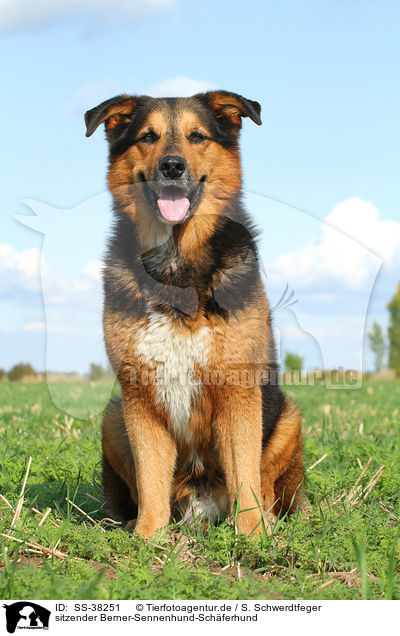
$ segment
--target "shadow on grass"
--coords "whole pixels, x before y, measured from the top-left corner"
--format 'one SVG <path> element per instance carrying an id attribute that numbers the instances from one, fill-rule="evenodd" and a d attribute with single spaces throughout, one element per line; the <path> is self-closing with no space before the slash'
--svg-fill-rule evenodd
<path id="1" fill-rule="evenodd" d="M 84 515 L 75 508 L 72 503 L 80 508 L 98 522 L 102 520 L 106 515 L 105 504 L 103 495 L 97 482 L 81 482 L 74 486 L 65 479 L 30 484 L 25 493 L 24 500 L 24 506 L 33 507 L 40 511 L 51 508 L 55 514 L 59 514 L 65 516 L 68 520 L 75 519 L 84 518 Z"/>

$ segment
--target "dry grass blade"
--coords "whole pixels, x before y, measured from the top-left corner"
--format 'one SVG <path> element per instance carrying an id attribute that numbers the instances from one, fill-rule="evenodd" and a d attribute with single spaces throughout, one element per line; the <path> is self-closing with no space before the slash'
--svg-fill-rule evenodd
<path id="1" fill-rule="evenodd" d="M 379 501 L 380 505 L 384 511 L 388 513 L 393 520 L 398 521 L 399 519 L 394 513 L 394 512 L 387 507 L 382 501 Z"/>
<path id="2" fill-rule="evenodd" d="M 58 558 L 64 558 L 68 557 L 68 555 L 54 548 L 53 549 L 44 547 L 34 542 L 22 540 L 7 534 L 0 533 L 0 537 L 1 536 L 8 539 L 35 549 Z"/>
<path id="3" fill-rule="evenodd" d="M 18 521 L 20 516 L 23 504 L 24 498 L 24 493 L 32 461 L 32 457 L 29 457 L 28 464 L 23 483 L 20 496 L 18 502 L 13 519 L 11 523 L 10 530 L 11 530 Z"/>
<path id="4" fill-rule="evenodd" d="M 346 492 L 345 491 L 331 503 L 333 504 L 333 505 L 338 503 L 343 500 L 346 496 Z"/>
<path id="5" fill-rule="evenodd" d="M 365 500 L 368 496 L 373 488 L 376 484 L 382 475 L 385 467 L 383 464 L 376 472 L 371 479 L 367 485 L 356 499 L 354 502 L 354 504 L 358 502 L 359 499 L 363 499 Z"/>
<path id="6" fill-rule="evenodd" d="M 73 502 L 70 499 L 66 498 L 66 501 L 69 503 L 75 508 L 82 514 L 90 521 L 95 525 L 100 528 L 101 532 L 105 532 L 105 529 L 101 527 L 102 526 L 89 515 Z"/>
<path id="7" fill-rule="evenodd" d="M 14 512 L 13 508 L 9 501 L 2 495 L 0 493 L 0 498 L 7 506 L 9 508 Z"/>
<path id="8" fill-rule="evenodd" d="M 101 526 L 106 528 L 109 529 L 116 529 L 121 527 L 122 523 L 118 521 L 116 521 L 110 518 L 105 517 L 100 520 L 100 522 Z"/>
<path id="9" fill-rule="evenodd" d="M 97 481 L 94 481 L 93 479 L 93 485 L 102 496 L 104 496 L 104 493 L 102 488 L 101 485 L 103 481 L 103 478 L 101 474 L 96 470 L 95 469 L 93 473 Z"/>
<path id="10" fill-rule="evenodd" d="M 73 417 L 68 418 L 68 417 L 66 414 L 64 417 L 65 422 L 65 426 L 68 431 L 70 431 L 73 423 L 74 419 Z"/>
<path id="11" fill-rule="evenodd" d="M 311 471 L 314 468 L 326 458 L 328 454 L 326 453 L 321 457 L 313 464 L 307 469 L 307 471 Z"/>
<path id="12" fill-rule="evenodd" d="M 353 574 L 357 571 L 357 568 L 354 568 L 348 572 L 346 571 L 339 571 L 325 572 L 326 576 L 331 577 L 347 577 Z M 317 573 L 313 573 L 306 576 L 306 578 L 313 578 L 320 577 L 321 573 L 319 572 Z"/>
<path id="13" fill-rule="evenodd" d="M 311 591 L 311 595 L 315 595 L 316 594 L 320 591 L 336 582 L 336 580 L 337 579 L 333 578 L 332 579 L 326 582 L 320 586 L 312 592 Z"/>
<path id="14" fill-rule="evenodd" d="M 56 550 L 57 549 L 59 544 L 60 544 L 61 539 L 59 538 L 54 546 L 53 550 Z"/>
<path id="15" fill-rule="evenodd" d="M 357 491 L 357 487 L 361 479 L 365 473 L 368 467 L 372 460 L 372 456 L 371 456 L 368 461 L 357 480 L 350 491 L 346 499 L 346 500 L 349 504 L 352 500 Z"/>
<path id="16" fill-rule="evenodd" d="M 150 541 L 147 542 L 147 543 L 152 546 L 163 551 L 167 551 L 171 548 L 161 546 L 161 545 L 156 544 Z"/>
<path id="17" fill-rule="evenodd" d="M 38 524 L 39 527 L 41 527 L 48 516 L 51 512 L 51 508 L 47 508 L 47 510 L 46 510 Z"/>
<path id="18" fill-rule="evenodd" d="M 88 493 L 85 493 L 86 496 L 91 499 L 97 503 L 101 504 L 102 506 L 103 504 L 103 502 L 99 499 Z"/>
<path id="19" fill-rule="evenodd" d="M 61 526 L 52 520 L 50 518 L 49 522 L 54 526 L 58 528 L 62 527 Z M 42 515 L 41 511 L 37 510 L 37 509 L 33 507 L 31 508 L 34 513 Z"/>

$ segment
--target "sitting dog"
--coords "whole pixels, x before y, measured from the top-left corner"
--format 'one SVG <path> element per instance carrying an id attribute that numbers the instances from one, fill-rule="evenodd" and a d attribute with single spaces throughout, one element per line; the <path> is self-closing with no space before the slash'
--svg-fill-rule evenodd
<path id="1" fill-rule="evenodd" d="M 104 331 L 108 357 L 120 384 L 122 397 L 111 402 L 103 418 L 103 473 L 105 493 L 113 514 L 146 538 L 168 524 L 171 514 L 181 514 L 186 522 L 200 514 L 212 522 L 236 510 L 237 532 L 255 536 L 280 513 L 293 512 L 299 504 L 303 477 L 301 419 L 299 410 L 279 389 L 268 302 L 260 276 L 255 233 L 242 204 L 239 136 L 243 116 L 260 125 L 260 105 L 233 92 L 213 91 L 186 98 L 157 99 L 145 96 L 121 95 L 108 100 L 85 114 L 88 137 L 104 122 L 109 148 L 108 185 L 114 200 L 115 223 L 106 258 L 104 273 Z"/>

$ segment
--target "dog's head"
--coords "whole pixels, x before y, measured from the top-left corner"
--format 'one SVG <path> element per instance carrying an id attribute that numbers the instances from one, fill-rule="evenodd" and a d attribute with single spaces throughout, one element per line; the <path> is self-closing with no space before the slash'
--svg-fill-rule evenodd
<path id="1" fill-rule="evenodd" d="M 259 104 L 234 93 L 222 91 L 213 91 L 186 98 L 154 98 L 143 96 L 120 95 L 104 102 L 86 113 L 85 118 L 87 129 L 86 135 L 90 137 L 100 124 L 104 123 L 110 152 L 108 183 L 115 200 L 136 223 L 153 227 L 164 224 L 184 224 L 200 212 L 217 214 L 240 188 L 241 180 L 238 140 L 242 117 L 250 117 L 256 124 L 261 124 Z M 140 234 L 144 237 L 146 233 L 143 226 Z"/>

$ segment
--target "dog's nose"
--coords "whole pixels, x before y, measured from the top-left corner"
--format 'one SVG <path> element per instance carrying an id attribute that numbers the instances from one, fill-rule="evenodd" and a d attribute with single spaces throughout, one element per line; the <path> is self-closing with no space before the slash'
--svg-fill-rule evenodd
<path id="1" fill-rule="evenodd" d="M 159 168 L 165 178 L 170 179 L 179 179 L 186 170 L 186 162 L 184 158 L 179 156 L 171 155 L 167 155 L 162 158 L 159 162 Z"/>

